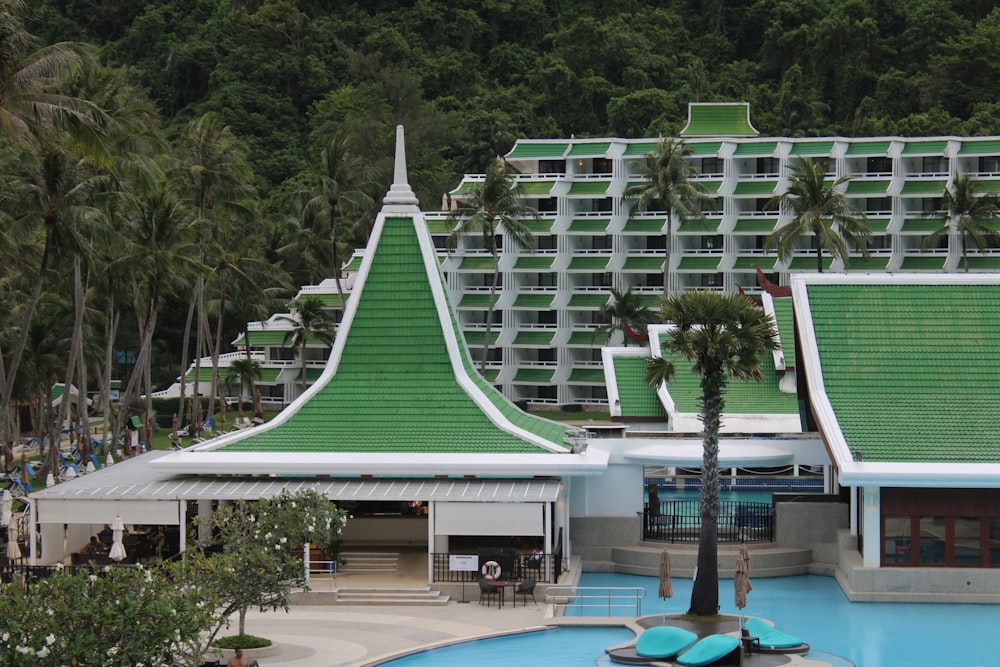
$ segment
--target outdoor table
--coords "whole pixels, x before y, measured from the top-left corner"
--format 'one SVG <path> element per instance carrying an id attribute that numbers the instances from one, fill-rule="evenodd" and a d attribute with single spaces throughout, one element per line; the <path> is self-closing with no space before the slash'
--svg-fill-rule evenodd
<path id="1" fill-rule="evenodd" d="M 499 603 L 498 608 L 502 608 L 505 596 L 505 591 L 508 587 L 512 589 L 517 586 L 517 582 L 504 580 L 490 580 L 488 584 L 491 587 L 499 589 Z M 516 592 L 512 596 L 512 606 L 516 608 Z"/>

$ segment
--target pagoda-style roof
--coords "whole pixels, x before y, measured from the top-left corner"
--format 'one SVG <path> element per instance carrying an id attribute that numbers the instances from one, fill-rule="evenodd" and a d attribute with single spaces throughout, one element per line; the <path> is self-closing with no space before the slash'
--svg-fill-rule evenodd
<path id="1" fill-rule="evenodd" d="M 574 433 L 566 425 L 536 417 L 518 409 L 475 371 L 449 302 L 431 238 L 416 200 L 406 183 L 405 162 L 401 168 L 401 127 L 395 180 L 375 224 L 327 366 L 317 382 L 272 421 L 255 428 L 227 434 L 153 463 L 159 467 L 205 472 L 207 467 L 239 466 L 228 472 L 271 471 L 300 474 L 447 474 L 483 472 L 493 464 L 498 474 L 514 474 L 532 469 L 531 474 L 550 474 L 553 457 L 560 459 L 555 468 L 576 466 L 599 457 L 574 454 Z"/>

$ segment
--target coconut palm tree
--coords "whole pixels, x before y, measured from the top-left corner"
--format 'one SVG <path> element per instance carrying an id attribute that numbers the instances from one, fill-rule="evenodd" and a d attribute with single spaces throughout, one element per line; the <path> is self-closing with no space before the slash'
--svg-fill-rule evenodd
<path id="1" fill-rule="evenodd" d="M 373 180 L 372 173 L 358 156 L 351 152 L 349 140 L 344 135 L 336 134 L 323 145 L 316 167 L 310 175 L 310 187 L 298 195 L 304 199 L 301 216 L 311 229 L 324 228 L 330 242 L 331 265 L 341 303 L 346 303 L 341 280 L 341 266 L 344 257 L 349 257 L 354 250 L 346 241 L 350 236 L 357 213 L 369 210 L 373 200 L 364 190 Z"/>
<path id="2" fill-rule="evenodd" d="M 480 372 L 485 373 L 490 344 L 493 317 L 499 280 L 499 247 L 497 241 L 498 234 L 505 234 L 517 245 L 531 252 L 535 250 L 535 238 L 524 222 L 525 217 L 537 221 L 540 217 L 537 210 L 519 202 L 520 188 L 515 176 L 518 170 L 499 157 L 488 165 L 483 180 L 475 183 L 464 200 L 460 201 L 456 210 L 448 219 L 456 226 L 446 242 L 449 251 L 455 250 L 460 239 L 471 234 L 480 234 L 484 247 L 491 255 L 493 262 L 493 273 L 486 317 L 486 326 Z"/>
<path id="3" fill-rule="evenodd" d="M 306 296 L 292 301 L 290 305 L 292 315 L 280 315 L 275 318 L 293 322 L 293 329 L 285 334 L 284 343 L 298 349 L 301 363 L 301 391 L 305 392 L 307 381 L 307 347 L 311 341 L 316 340 L 328 346 L 332 346 L 335 336 L 336 324 L 334 316 L 325 307 L 321 299 L 315 296 Z"/>
<path id="4" fill-rule="evenodd" d="M 760 354 L 778 347 L 774 320 L 740 295 L 724 295 L 707 292 L 688 292 L 665 299 L 661 313 L 663 319 L 673 325 L 663 347 L 670 356 L 651 359 L 644 377 L 648 384 L 656 386 L 671 379 L 682 362 L 681 372 L 686 372 L 689 364 L 692 372 L 700 377 L 700 395 L 703 448 L 702 483 L 700 510 L 701 525 L 696 573 L 689 613 L 697 615 L 714 615 L 718 609 L 718 587 L 719 439 L 726 386 L 730 379 L 759 380 L 763 377 Z"/>
<path id="5" fill-rule="evenodd" d="M 241 424 L 243 420 L 243 404 L 244 396 L 248 396 L 252 402 L 254 397 L 255 381 L 260 379 L 262 375 L 260 364 L 255 360 L 244 358 L 232 360 L 228 366 L 224 381 L 228 387 L 233 381 L 239 384 L 238 418 Z M 243 390 L 249 389 L 248 394 Z"/>
<path id="6" fill-rule="evenodd" d="M 843 176 L 829 183 L 826 178 L 826 167 L 821 163 L 814 162 L 807 156 L 792 166 L 791 180 L 787 190 L 771 199 L 767 206 L 787 208 L 794 214 L 792 220 L 769 235 L 765 242 L 765 250 L 776 249 L 780 260 L 784 261 L 790 258 L 799 245 L 800 239 L 810 233 L 815 237 L 817 268 L 818 272 L 823 272 L 823 251 L 828 250 L 833 257 L 841 259 L 846 266 L 849 261 L 849 251 L 846 241 L 860 249 L 866 258 L 870 256 L 867 247 L 871 239 L 871 232 L 864 211 L 849 202 L 839 187 L 851 177 Z"/>
<path id="7" fill-rule="evenodd" d="M 624 293 L 612 288 L 611 293 L 613 301 L 601 307 L 599 313 L 604 323 L 595 332 L 594 337 L 605 334 L 607 343 L 616 331 L 621 331 L 624 339 L 624 345 L 628 346 L 630 339 L 638 341 L 637 336 L 645 335 L 647 326 L 656 320 L 656 314 L 648 307 L 643 305 L 641 295 L 634 294 L 630 286 Z"/>
<path id="8" fill-rule="evenodd" d="M 679 223 L 691 219 L 704 220 L 702 205 L 712 200 L 700 183 L 689 180 L 698 174 L 698 169 L 684 160 L 693 153 L 682 141 L 667 138 L 659 140 L 656 150 L 646 155 L 645 160 L 632 162 L 632 168 L 638 175 L 647 177 L 649 181 L 634 185 L 626 189 L 623 198 L 631 215 L 636 212 L 665 210 L 667 215 L 666 258 L 664 265 L 664 294 L 669 294 L 669 271 L 675 218 Z"/>
<path id="9" fill-rule="evenodd" d="M 945 188 L 943 195 L 944 215 L 942 219 L 942 227 L 933 232 L 925 238 L 922 245 L 924 249 L 937 245 L 940 240 L 954 230 L 960 235 L 962 246 L 962 261 L 965 273 L 969 272 L 968 249 L 970 240 L 981 252 L 991 246 L 996 247 L 1000 242 L 1000 237 L 993 225 L 998 214 L 997 195 L 992 193 L 979 195 L 979 182 L 969 174 L 961 174 L 956 177 L 951 189 Z"/>

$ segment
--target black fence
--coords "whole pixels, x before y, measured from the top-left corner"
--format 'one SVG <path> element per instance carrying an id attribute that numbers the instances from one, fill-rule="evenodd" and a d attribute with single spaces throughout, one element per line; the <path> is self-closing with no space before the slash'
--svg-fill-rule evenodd
<path id="1" fill-rule="evenodd" d="M 540 583 L 556 583 L 563 571 L 563 561 L 561 552 L 553 554 L 520 553 L 514 550 L 502 549 L 483 549 L 478 553 L 461 555 L 477 556 L 475 570 L 452 570 L 452 556 L 459 554 L 441 553 L 431 553 L 433 565 L 433 582 L 477 582 L 483 578 L 483 568 L 487 567 L 492 578 L 509 581 L 522 581 L 530 579 Z"/>
<path id="2" fill-rule="evenodd" d="M 694 500 L 664 501 L 644 508 L 644 540 L 653 540 L 675 542 L 698 542 L 701 527 L 700 501 Z M 721 501 L 718 519 L 718 542 L 772 542 L 774 537 L 774 512 L 771 504 L 758 502 Z"/>

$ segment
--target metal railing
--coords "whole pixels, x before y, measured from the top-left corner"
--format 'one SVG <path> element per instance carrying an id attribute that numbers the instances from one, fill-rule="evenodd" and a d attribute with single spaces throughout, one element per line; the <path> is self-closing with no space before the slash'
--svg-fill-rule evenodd
<path id="1" fill-rule="evenodd" d="M 531 554 L 521 554 L 505 551 L 499 551 L 494 553 L 480 554 L 478 562 L 481 567 L 487 562 L 494 561 L 500 566 L 500 578 L 509 581 L 521 581 L 532 579 L 540 583 L 554 583 L 558 581 L 563 569 L 561 554 Z M 478 582 L 483 576 L 481 570 L 451 570 L 450 553 L 432 553 L 431 557 L 433 565 L 433 582 Z"/>
<path id="2" fill-rule="evenodd" d="M 609 616 L 633 614 L 639 617 L 642 613 L 642 602 L 646 594 L 646 589 L 638 587 L 589 587 L 567 586 L 551 586 L 546 589 L 544 600 L 547 604 L 551 604 L 565 616 L 569 612 L 577 612 L 581 616 L 585 615 L 585 610 L 603 610 Z M 628 612 L 614 613 L 613 610 L 628 610 Z"/>
<path id="3" fill-rule="evenodd" d="M 770 503 L 734 501 L 721 501 L 718 519 L 718 539 L 719 543 L 746 542 L 772 542 L 774 535 L 774 510 Z M 656 506 L 645 505 L 643 539 L 676 542 L 698 542 L 701 527 L 700 500 L 678 500 L 674 501 L 662 501 Z"/>

